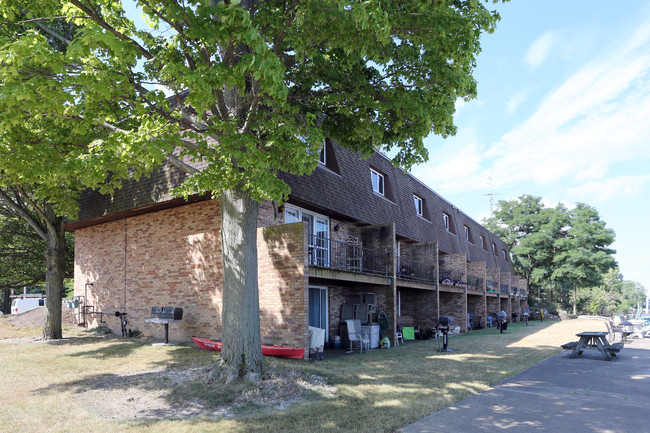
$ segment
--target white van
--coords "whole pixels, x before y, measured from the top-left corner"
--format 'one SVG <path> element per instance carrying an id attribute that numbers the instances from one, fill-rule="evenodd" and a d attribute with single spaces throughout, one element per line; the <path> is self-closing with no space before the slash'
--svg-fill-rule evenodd
<path id="1" fill-rule="evenodd" d="M 12 301 L 11 308 L 11 315 L 21 314 L 34 309 L 45 306 L 45 298 L 40 298 L 27 297 L 23 298 L 17 298 Z"/>

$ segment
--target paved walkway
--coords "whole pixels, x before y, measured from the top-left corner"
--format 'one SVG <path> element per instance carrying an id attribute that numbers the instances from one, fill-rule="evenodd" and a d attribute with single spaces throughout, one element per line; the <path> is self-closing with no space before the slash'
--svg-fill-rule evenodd
<path id="1" fill-rule="evenodd" d="M 570 352 L 566 350 L 481 393 L 468 398 L 401 429 L 402 433 L 452 432 L 456 433 L 475 432 L 559 432 L 638 433 L 650 431 L 650 338 L 636 339 L 630 343 L 610 362 L 605 361 L 597 350 L 588 350 L 581 356 L 575 359 L 568 359 Z"/>

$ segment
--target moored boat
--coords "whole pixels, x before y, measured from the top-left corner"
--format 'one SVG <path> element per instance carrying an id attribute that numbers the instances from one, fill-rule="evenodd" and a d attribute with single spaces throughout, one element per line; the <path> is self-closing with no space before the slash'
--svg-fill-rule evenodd
<path id="1" fill-rule="evenodd" d="M 268 345 L 262 344 L 261 346 L 263 355 L 294 359 L 303 359 L 305 351 L 304 349 L 295 347 L 278 345 Z M 192 338 L 196 345 L 202 349 L 214 351 L 221 351 L 222 347 L 222 344 L 220 340 L 215 340 L 199 337 L 192 337 Z"/>

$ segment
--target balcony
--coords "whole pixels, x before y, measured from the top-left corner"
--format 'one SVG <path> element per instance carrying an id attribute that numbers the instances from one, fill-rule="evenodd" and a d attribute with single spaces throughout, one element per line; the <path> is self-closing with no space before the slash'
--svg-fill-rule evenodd
<path id="1" fill-rule="evenodd" d="M 463 287 L 467 284 L 463 280 L 463 274 L 459 272 L 447 270 L 441 270 L 439 273 L 439 283 L 448 286 L 452 286 Z"/>
<path id="2" fill-rule="evenodd" d="M 389 276 L 392 274 L 391 269 L 391 262 L 392 252 L 387 252 L 377 251 L 362 247 L 361 243 L 355 240 L 338 241 L 315 235 L 309 235 L 308 239 L 309 245 L 309 265 L 358 273 L 382 276 Z"/>
<path id="3" fill-rule="evenodd" d="M 400 279 L 408 280 L 432 282 L 435 281 L 434 274 L 434 266 L 425 264 L 417 261 L 400 258 L 396 276 Z"/>
<path id="4" fill-rule="evenodd" d="M 497 282 L 489 280 L 486 280 L 487 292 L 492 293 L 499 293 L 499 285 Z"/>
<path id="5" fill-rule="evenodd" d="M 483 291 L 484 290 L 483 285 L 483 278 L 471 276 L 468 276 L 467 281 L 467 288 L 471 290 L 479 291 Z"/>
<path id="6" fill-rule="evenodd" d="M 506 295 L 508 295 L 508 285 L 506 284 L 501 284 L 500 287 L 500 293 Z"/>

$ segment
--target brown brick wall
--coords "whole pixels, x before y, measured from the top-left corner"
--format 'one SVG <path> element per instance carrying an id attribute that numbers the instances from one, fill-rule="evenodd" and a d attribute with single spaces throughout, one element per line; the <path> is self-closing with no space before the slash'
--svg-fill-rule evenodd
<path id="1" fill-rule="evenodd" d="M 474 316 L 474 321 L 475 327 L 479 320 L 482 327 L 486 326 L 485 325 L 486 309 L 486 299 L 484 295 L 467 295 L 467 307 L 468 313 L 472 313 Z"/>
<path id="2" fill-rule="evenodd" d="M 127 311 L 128 327 L 161 339 L 163 335 L 163 325 L 145 323 L 153 306 L 172 306 L 184 308 L 183 322 L 170 325 L 170 339 L 176 341 L 186 341 L 192 334 L 218 338 L 221 333 L 221 253 L 219 229 L 220 222 L 218 201 L 205 201 L 197 203 L 78 230 L 75 237 L 75 295 L 84 295 L 84 281 L 89 280 L 95 282 L 89 297 L 89 304 L 104 312 Z M 115 332 L 121 332 L 118 318 L 109 316 L 106 323 Z M 97 320 L 89 322 L 90 326 L 97 326 Z"/>
<path id="3" fill-rule="evenodd" d="M 89 304 L 104 312 L 126 311 L 130 327 L 161 339 L 163 335 L 163 325 L 145 323 L 152 306 L 176 306 L 184 309 L 182 322 L 170 325 L 169 336 L 171 341 L 188 341 L 192 335 L 221 339 L 222 283 L 222 272 L 219 204 L 215 199 L 82 229 L 76 230 L 75 267 L 75 295 L 83 295 L 86 279 L 95 283 L 89 293 Z M 306 347 L 307 343 L 308 301 L 306 263 L 306 229 L 303 223 L 258 228 L 258 261 L 262 341 Z M 119 319 L 109 315 L 106 319 L 108 326 L 116 333 L 120 332 Z M 97 320 L 92 320 L 90 326 L 97 326 Z"/>
<path id="4" fill-rule="evenodd" d="M 486 297 L 487 307 L 487 312 L 486 314 L 496 313 L 502 310 L 500 303 L 500 298 L 497 296 L 488 296 Z"/>
<path id="5" fill-rule="evenodd" d="M 494 289 L 498 292 L 500 289 L 500 269 L 498 268 L 492 268 L 488 267 L 486 270 L 486 281 L 488 280 L 496 283 L 497 286 Z M 488 289 L 487 284 L 487 282 L 486 285 L 486 290 Z"/>
<path id="6" fill-rule="evenodd" d="M 511 317 L 511 313 L 510 298 L 500 298 L 500 311 L 503 311 L 507 313 L 507 317 L 509 318 Z"/>
<path id="7" fill-rule="evenodd" d="M 420 326 L 426 330 L 430 329 L 436 326 L 437 320 L 437 296 L 436 291 L 421 290 L 417 289 L 401 287 L 398 290 L 400 295 L 401 303 L 401 316 L 412 316 L 414 324 Z"/>
<path id="8" fill-rule="evenodd" d="M 440 254 L 439 259 L 439 269 L 441 272 L 447 270 L 459 274 L 461 281 L 466 282 L 467 272 L 467 256 L 463 253 L 455 253 L 451 254 Z"/>
<path id="9" fill-rule="evenodd" d="M 95 311 L 105 311 L 109 312 L 126 311 L 125 294 L 126 283 L 125 278 L 125 237 L 126 229 L 124 220 L 98 225 L 88 229 L 77 230 L 75 236 L 74 296 L 87 296 L 86 305 L 93 306 Z M 119 332 L 120 328 L 119 319 L 109 315 L 106 319 L 108 326 Z M 87 321 L 91 327 L 97 326 L 98 316 L 87 316 Z M 87 291 L 83 288 L 87 282 L 94 284 Z"/>
<path id="10" fill-rule="evenodd" d="M 274 202 L 267 200 L 260 203 L 258 214 L 258 227 L 267 227 L 277 225 L 284 224 L 284 217 L 283 212 L 279 211 L 278 207 Z"/>
<path id="11" fill-rule="evenodd" d="M 451 293 L 439 291 L 439 316 L 450 316 L 454 317 L 454 326 L 461 326 L 461 332 L 466 332 L 467 328 L 467 305 L 466 300 L 468 296 L 464 293 Z"/>
<path id="12" fill-rule="evenodd" d="M 431 281 L 437 281 L 438 270 L 437 269 L 438 265 L 437 254 L 437 243 L 433 242 L 429 243 L 422 243 L 400 242 L 400 266 L 402 267 L 406 266 L 408 269 L 408 261 L 415 261 L 412 265 L 422 269 L 422 271 L 426 276 L 430 276 Z M 397 269 L 398 274 L 402 269 Z"/>
<path id="13" fill-rule="evenodd" d="M 258 228 L 258 282 L 260 302 L 260 322 L 262 342 L 303 347 L 308 347 L 307 333 L 308 327 L 308 275 L 306 271 L 307 263 L 307 227 L 303 222 L 284 225 Z"/>
<path id="14" fill-rule="evenodd" d="M 485 291 L 486 287 L 486 278 L 487 274 L 486 267 L 486 262 L 482 261 L 476 261 L 474 262 L 467 262 L 467 270 L 468 276 L 471 276 L 482 279 L 482 286 L 480 290 Z"/>

